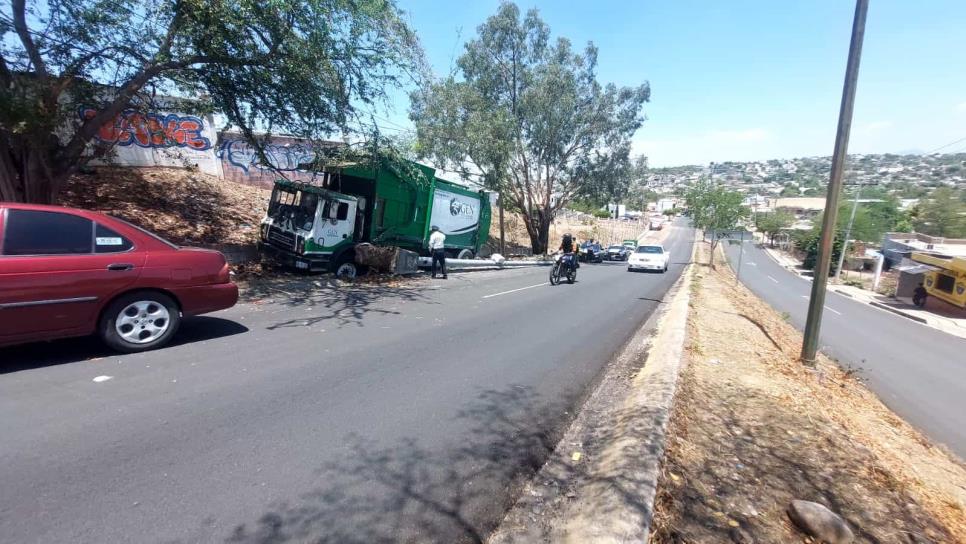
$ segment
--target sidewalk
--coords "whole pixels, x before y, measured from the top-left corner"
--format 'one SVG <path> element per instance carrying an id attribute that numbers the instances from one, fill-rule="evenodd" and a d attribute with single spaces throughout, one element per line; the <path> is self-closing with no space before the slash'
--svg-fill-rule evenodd
<path id="1" fill-rule="evenodd" d="M 860 288 L 847 285 L 828 283 L 828 289 L 839 294 L 849 297 L 855 300 L 908 318 L 951 335 L 966 339 L 966 318 L 962 318 L 951 315 L 942 315 L 931 310 L 919 308 L 912 304 L 910 299 L 892 298 Z M 763 247 L 765 252 L 780 265 L 792 272 L 798 274 L 807 279 L 811 280 L 811 276 L 802 274 L 797 260 L 773 248 Z"/>

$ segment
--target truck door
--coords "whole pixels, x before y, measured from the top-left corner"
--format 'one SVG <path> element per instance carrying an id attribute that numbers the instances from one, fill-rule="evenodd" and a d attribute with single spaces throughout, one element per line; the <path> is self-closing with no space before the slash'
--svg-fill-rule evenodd
<path id="1" fill-rule="evenodd" d="M 354 240 L 354 233 L 356 221 L 356 212 L 357 206 L 354 201 L 345 202 L 347 201 L 332 200 L 329 206 L 328 213 L 328 223 L 324 228 L 325 246 L 329 248 L 333 247 L 347 240 L 351 241 Z"/>

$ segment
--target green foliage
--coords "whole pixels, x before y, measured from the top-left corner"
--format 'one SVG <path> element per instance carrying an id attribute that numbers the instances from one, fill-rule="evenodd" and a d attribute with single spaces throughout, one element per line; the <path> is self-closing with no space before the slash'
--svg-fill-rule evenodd
<path id="1" fill-rule="evenodd" d="M 578 53 L 566 38 L 551 40 L 549 28 L 534 9 L 522 16 L 516 5 L 503 2 L 496 13 L 477 29 L 477 35 L 469 41 L 457 62 L 458 73 L 429 83 L 413 94 L 410 116 L 416 126 L 420 152 L 442 167 L 460 172 L 464 177 L 481 179 L 487 186 L 499 191 L 522 211 L 535 254 L 547 249 L 550 225 L 556 213 L 578 195 L 599 201 L 605 196 L 623 197 L 633 169 L 629 163 L 630 138 L 643 121 L 640 109 L 650 96 L 649 86 L 623 87 L 597 82 L 597 50 L 591 43 Z"/>
<path id="2" fill-rule="evenodd" d="M 953 189 L 945 187 L 935 189 L 930 196 L 917 204 L 914 214 L 913 224 L 918 232 L 930 235 L 955 238 L 966 238 L 966 206 Z"/>
<path id="3" fill-rule="evenodd" d="M 717 233 L 725 231 L 732 231 L 737 228 L 739 221 L 749 213 L 749 209 L 742 205 L 743 199 L 742 194 L 736 191 L 729 190 L 706 179 L 701 179 L 693 185 L 686 191 L 685 198 L 693 225 L 711 235 L 711 264 L 714 260 L 714 252 L 719 240 Z"/>
<path id="4" fill-rule="evenodd" d="M 219 112 L 244 134 L 265 159 L 254 130 L 283 131 L 303 138 L 322 138 L 333 132 L 349 132 L 361 122 L 357 110 L 386 99 L 385 90 L 411 80 L 423 67 L 422 55 L 416 38 L 391 0 L 275 0 L 271 2 L 187 0 L 74 0 L 50 2 L 11 2 L 3 15 L 4 44 L 0 73 L 0 138 L 5 152 L 0 153 L 0 200 L 53 201 L 68 177 L 92 157 L 110 156 L 111 148 L 93 137 L 122 111 L 193 110 L 197 112 Z M 163 95 L 198 98 L 193 101 L 156 101 Z M 77 114 L 81 106 L 95 109 L 96 115 L 85 119 Z"/>
<path id="5" fill-rule="evenodd" d="M 757 228 L 771 239 L 783 230 L 789 227 L 794 223 L 795 219 L 794 215 L 784 210 L 779 210 L 769 213 L 761 213 L 756 215 L 757 223 Z"/>
<path id="6" fill-rule="evenodd" d="M 606 219 L 611 217 L 611 213 L 609 211 L 605 210 L 597 209 L 592 212 L 592 215 L 597 218 L 601 218 Z"/>
<path id="7" fill-rule="evenodd" d="M 821 230 L 818 226 L 810 230 L 797 232 L 793 239 L 794 244 L 798 250 L 804 253 L 803 265 L 805 269 L 814 270 L 816 266 L 818 257 L 818 249 L 821 236 Z M 842 242 L 841 235 L 836 235 L 833 240 L 832 256 L 830 262 L 830 274 L 834 274 L 843 246 Z"/>

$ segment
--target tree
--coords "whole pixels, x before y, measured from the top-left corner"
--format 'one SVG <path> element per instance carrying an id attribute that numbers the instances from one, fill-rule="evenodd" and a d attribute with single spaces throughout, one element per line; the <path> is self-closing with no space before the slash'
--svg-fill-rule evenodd
<path id="1" fill-rule="evenodd" d="M 714 254 L 722 233 L 735 230 L 740 219 L 748 215 L 748 209 L 743 204 L 743 195 L 736 191 L 729 190 L 706 179 L 700 179 L 685 192 L 685 198 L 693 225 L 711 236 L 710 247 L 711 253 L 709 264 L 714 267 Z"/>
<path id="2" fill-rule="evenodd" d="M 621 189 L 628 170 L 630 138 L 643 121 L 641 110 L 650 93 L 647 83 L 632 89 L 600 84 L 596 78 L 597 50 L 591 43 L 581 52 L 574 51 L 568 39 L 551 40 L 549 28 L 532 9 L 522 19 L 516 4 L 503 3 L 497 13 L 482 24 L 457 61 L 458 77 L 451 75 L 426 85 L 412 95 L 411 118 L 416 126 L 421 153 L 443 167 L 480 179 L 520 210 L 535 254 L 547 251 L 550 226 L 557 212 L 577 195 L 599 193 L 587 187 L 605 187 L 608 174 L 621 179 L 614 187 Z"/>
<path id="3" fill-rule="evenodd" d="M 966 237 L 966 206 L 958 199 L 954 190 L 947 187 L 941 187 L 934 190 L 928 199 L 924 199 L 918 204 L 913 223 L 917 231 L 930 235 L 955 238 Z"/>
<path id="4" fill-rule="evenodd" d="M 384 99 L 386 86 L 394 86 L 418 74 L 423 59 L 415 36 L 405 23 L 392 0 L 276 0 L 272 2 L 179 0 L 13 0 L 0 15 L 3 42 L 0 48 L 0 200 L 53 202 L 69 177 L 91 159 L 109 156 L 112 147 L 94 137 L 102 130 L 112 130 L 119 115 L 131 111 L 147 113 L 157 109 L 157 95 L 197 99 L 189 101 L 199 110 L 220 112 L 249 139 L 267 165 L 262 147 L 254 132 L 280 130 L 305 138 L 320 138 L 332 132 L 347 132 L 358 108 Z M 157 121 L 151 128 L 151 138 L 163 143 L 179 136 Z"/>
<path id="5" fill-rule="evenodd" d="M 761 213 L 757 215 L 757 229 L 767 236 L 772 244 L 774 243 L 774 237 L 783 230 L 789 227 L 794 223 L 795 219 L 794 215 L 785 210 L 777 210 L 770 213 Z"/>

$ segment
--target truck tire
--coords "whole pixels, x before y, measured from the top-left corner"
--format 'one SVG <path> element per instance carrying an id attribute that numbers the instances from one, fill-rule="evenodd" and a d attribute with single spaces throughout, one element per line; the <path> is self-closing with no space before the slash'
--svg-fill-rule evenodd
<path id="1" fill-rule="evenodd" d="M 472 260 L 474 257 L 474 251 L 467 249 L 463 249 L 459 251 L 456 257 L 457 259 L 468 260 Z"/>
<path id="2" fill-rule="evenodd" d="M 362 265 L 357 264 L 354 259 L 354 253 L 349 251 L 339 256 L 333 263 L 331 267 L 332 274 L 338 278 L 351 280 L 366 273 L 366 268 Z"/>

